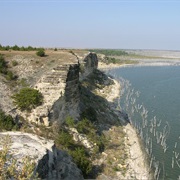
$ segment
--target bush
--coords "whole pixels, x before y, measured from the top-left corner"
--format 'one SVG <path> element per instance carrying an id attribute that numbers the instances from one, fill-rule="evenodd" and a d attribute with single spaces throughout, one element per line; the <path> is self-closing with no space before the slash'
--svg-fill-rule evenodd
<path id="1" fill-rule="evenodd" d="M 7 64 L 5 60 L 4 59 L 3 55 L 1 53 L 0 56 L 0 73 L 6 74 L 7 72 Z"/>
<path id="2" fill-rule="evenodd" d="M 83 174 L 85 177 L 91 172 L 92 168 L 92 164 L 90 160 L 89 160 L 87 156 L 84 148 L 77 148 L 73 151 L 71 151 L 69 152 L 71 156 L 72 156 L 75 163 L 77 164 L 78 168 L 80 168 L 82 170 Z"/>
<path id="3" fill-rule="evenodd" d="M 13 129 L 15 126 L 16 125 L 12 117 L 13 116 L 8 115 L 4 115 L 6 114 L 1 110 L 0 111 L 0 130 L 5 130 L 9 131 Z"/>
<path id="4" fill-rule="evenodd" d="M 17 66 L 18 64 L 18 62 L 14 60 L 12 62 L 12 66 Z"/>
<path id="5" fill-rule="evenodd" d="M 57 51 L 57 48 L 55 48 L 54 51 Z"/>
<path id="6" fill-rule="evenodd" d="M 36 54 L 37 56 L 44 57 L 45 56 L 45 52 L 44 49 L 41 49 L 37 51 Z"/>
<path id="7" fill-rule="evenodd" d="M 71 128 L 75 127 L 74 119 L 72 117 L 68 116 L 65 120 L 65 124 L 69 127 Z"/>
<path id="8" fill-rule="evenodd" d="M 85 117 L 84 119 L 78 122 L 77 125 L 77 131 L 80 133 L 88 134 L 92 131 L 96 129 L 95 128 L 93 124 L 91 123 L 92 122 L 87 119 Z"/>
<path id="9" fill-rule="evenodd" d="M 43 100 L 43 96 L 42 95 L 38 90 L 26 87 L 24 88 L 22 88 L 19 93 L 16 94 L 11 97 L 14 99 L 15 106 L 16 104 L 18 107 L 19 108 L 23 111 L 23 110 L 27 110 L 29 111 L 34 108 L 42 104 Z"/>
<path id="10" fill-rule="evenodd" d="M 57 145 L 64 146 L 66 148 L 70 148 L 70 147 L 73 143 L 73 139 L 72 135 L 70 135 L 67 131 L 63 130 L 61 130 L 58 134 L 58 135 L 55 141 Z"/>
<path id="11" fill-rule="evenodd" d="M 14 80 L 18 78 L 17 76 L 12 73 L 12 72 L 8 70 L 6 74 L 6 79 L 9 80 Z"/>

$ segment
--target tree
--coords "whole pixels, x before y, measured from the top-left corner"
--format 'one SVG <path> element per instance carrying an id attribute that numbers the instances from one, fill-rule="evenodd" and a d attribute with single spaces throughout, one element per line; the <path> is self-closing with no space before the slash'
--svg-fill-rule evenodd
<path id="1" fill-rule="evenodd" d="M 16 45 L 15 44 L 12 48 L 13 50 L 18 51 L 21 49 Z"/>
<path id="2" fill-rule="evenodd" d="M 19 93 L 17 93 L 11 97 L 14 99 L 14 102 L 18 107 L 19 108 L 23 111 L 23 110 L 27 110 L 29 111 L 34 108 L 42 104 L 43 100 L 43 96 L 42 95 L 38 90 L 32 88 L 24 87 L 26 88 L 22 88 Z"/>
<path id="3" fill-rule="evenodd" d="M 39 49 L 36 53 L 37 56 L 44 57 L 45 56 L 45 52 L 44 49 Z"/>

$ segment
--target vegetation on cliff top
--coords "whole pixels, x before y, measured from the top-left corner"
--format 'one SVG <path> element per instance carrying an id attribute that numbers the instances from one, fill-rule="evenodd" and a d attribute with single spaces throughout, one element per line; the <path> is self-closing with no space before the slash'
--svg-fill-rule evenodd
<path id="1" fill-rule="evenodd" d="M 36 53 L 37 56 L 44 57 L 45 56 L 45 52 L 44 49 L 39 49 Z"/>
<path id="2" fill-rule="evenodd" d="M 36 51 L 44 48 L 38 48 L 30 46 L 26 47 L 22 46 L 23 47 L 16 46 L 18 45 L 11 46 L 7 45 L 9 46 L 2 46 L 0 43 L 0 50 L 3 51 L 7 51 L 11 50 L 18 51 Z"/>
<path id="3" fill-rule="evenodd" d="M 8 67 L 7 63 L 4 58 L 2 54 L 0 54 L 0 73 L 4 75 L 5 75 L 6 79 L 9 80 L 14 80 L 18 77 L 16 76 L 12 73 L 13 72 L 9 70 Z"/>
<path id="4" fill-rule="evenodd" d="M 88 51 L 93 52 L 106 55 L 107 56 L 126 56 L 130 54 L 128 53 L 127 52 L 123 50 L 113 49 L 91 49 Z"/>

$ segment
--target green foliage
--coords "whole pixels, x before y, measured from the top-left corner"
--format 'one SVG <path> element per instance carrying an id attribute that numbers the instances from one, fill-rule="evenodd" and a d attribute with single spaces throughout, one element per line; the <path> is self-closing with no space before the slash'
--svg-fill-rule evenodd
<path id="1" fill-rule="evenodd" d="M 80 133 L 86 134 L 89 139 L 94 143 L 97 145 L 97 152 L 102 152 L 104 149 L 106 141 L 106 139 L 104 135 L 98 135 L 96 128 L 92 123 L 92 122 L 85 118 L 83 120 L 79 121 L 76 125 L 77 131 Z"/>
<path id="2" fill-rule="evenodd" d="M 0 130 L 5 130 L 9 131 L 15 128 L 16 126 L 16 125 L 12 117 L 13 116 L 7 115 L 0 109 Z"/>
<path id="3" fill-rule="evenodd" d="M 13 72 L 8 70 L 7 62 L 5 60 L 2 54 L 0 54 L 0 73 L 4 74 L 7 80 L 14 80 L 18 77 L 14 75 Z"/>
<path id="4" fill-rule="evenodd" d="M 81 170 L 82 170 L 83 174 L 85 177 L 91 172 L 92 168 L 92 164 L 90 160 L 89 160 L 87 156 L 84 148 L 81 148 L 79 147 L 77 148 L 73 151 L 71 151 L 69 152 L 71 156 L 72 156 L 74 161 Z"/>
<path id="5" fill-rule="evenodd" d="M 44 49 L 41 49 L 37 51 L 36 54 L 37 56 L 44 57 L 45 56 L 45 52 Z"/>
<path id="6" fill-rule="evenodd" d="M 114 49 L 90 49 L 89 51 L 98 53 L 103 54 L 107 56 L 125 56 L 129 55 L 126 51 L 122 50 Z"/>
<path id="7" fill-rule="evenodd" d="M 0 151 L 0 180 L 11 179 L 23 180 L 36 179 L 37 175 L 38 174 L 34 175 L 35 163 L 34 161 L 30 161 L 32 160 L 28 157 L 24 157 L 22 160 L 22 165 L 20 169 L 19 168 L 19 164 L 17 160 L 13 156 L 13 154 L 9 153 L 11 143 L 11 139 L 10 136 L 6 136 L 0 140 L 0 144 L 2 148 Z"/>
<path id="8" fill-rule="evenodd" d="M 111 63 L 116 64 L 118 61 L 118 59 L 113 58 L 109 57 L 106 57 L 106 63 L 109 64 Z"/>
<path id="9" fill-rule="evenodd" d="M 73 128 L 75 126 L 74 119 L 72 117 L 68 116 L 65 120 L 65 123 L 68 127 Z"/>
<path id="10" fill-rule="evenodd" d="M 26 47 L 22 46 L 23 47 L 16 46 L 18 45 L 10 46 L 4 46 L 0 45 L 0 50 L 5 51 L 13 50 L 16 51 L 34 51 L 42 49 L 43 48 L 38 48 L 30 46 Z"/>
<path id="11" fill-rule="evenodd" d="M 65 129 L 61 129 L 58 134 L 56 138 L 55 139 L 55 144 L 61 148 L 67 150 L 68 153 L 72 156 L 73 160 L 80 169 L 82 170 L 84 177 L 86 177 L 92 169 L 92 164 L 90 160 L 89 161 L 89 156 L 85 149 L 82 145 L 77 144 L 73 139 L 73 136 Z M 69 126 L 74 127 L 74 121 L 71 117 L 67 117 L 65 123 Z"/>
<path id="12" fill-rule="evenodd" d="M 18 62 L 14 60 L 12 62 L 12 66 L 17 66 L 18 64 Z"/>
<path id="13" fill-rule="evenodd" d="M 17 79 L 17 76 L 13 74 L 13 72 L 8 70 L 6 74 L 6 79 L 9 80 L 13 80 Z"/>
<path id="14" fill-rule="evenodd" d="M 58 134 L 57 138 L 55 139 L 55 143 L 66 149 L 71 147 L 73 143 L 73 140 L 72 135 L 71 135 L 66 131 L 62 129 L 61 129 L 59 133 Z"/>
<path id="15" fill-rule="evenodd" d="M 0 56 L 0 73 L 5 74 L 7 73 L 7 64 L 5 60 L 4 59 L 3 55 L 1 53 Z"/>
<path id="16" fill-rule="evenodd" d="M 79 133 L 82 133 L 87 134 L 94 130 L 95 128 L 93 124 L 91 123 L 92 122 L 87 119 L 85 117 L 84 119 L 78 122 L 76 126 L 77 129 Z"/>
<path id="17" fill-rule="evenodd" d="M 57 48 L 55 48 L 54 51 L 57 51 Z"/>
<path id="18" fill-rule="evenodd" d="M 21 50 L 20 49 L 17 45 L 14 45 L 12 48 L 12 50 L 17 51 Z"/>
<path id="19" fill-rule="evenodd" d="M 27 110 L 29 111 L 34 108 L 42 104 L 43 100 L 43 96 L 42 95 L 38 90 L 26 87 L 24 88 L 22 88 L 19 93 L 17 93 L 11 97 L 14 99 L 14 102 L 18 107 L 19 108 L 23 111 L 23 110 Z"/>

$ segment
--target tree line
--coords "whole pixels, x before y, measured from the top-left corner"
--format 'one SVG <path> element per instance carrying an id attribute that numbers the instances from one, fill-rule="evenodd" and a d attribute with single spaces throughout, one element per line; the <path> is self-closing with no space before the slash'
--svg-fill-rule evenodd
<path id="1" fill-rule="evenodd" d="M 122 50 L 114 49 L 91 49 L 88 51 L 93 52 L 106 55 L 107 56 L 125 56 L 129 55 L 126 51 Z"/>
<path id="2" fill-rule="evenodd" d="M 8 46 L 2 46 L 0 43 L 0 50 L 3 51 L 7 51 L 11 50 L 18 51 L 33 51 L 44 50 L 44 48 L 39 48 L 30 46 L 26 47 L 22 46 L 20 47 L 16 45 L 12 46 L 6 45 Z"/>

